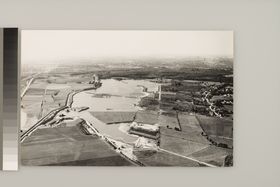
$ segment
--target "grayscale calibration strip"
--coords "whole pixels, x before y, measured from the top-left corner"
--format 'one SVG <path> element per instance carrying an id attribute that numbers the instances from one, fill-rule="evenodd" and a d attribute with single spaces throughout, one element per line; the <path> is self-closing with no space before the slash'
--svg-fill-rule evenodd
<path id="1" fill-rule="evenodd" d="M 0 63 L 1 83 L 1 102 L 0 100 L 1 108 L 1 166 L 2 170 L 18 170 L 18 151 L 19 145 L 18 141 L 19 137 L 19 110 L 18 101 L 19 97 L 18 88 L 18 76 L 19 78 L 18 58 L 19 54 L 18 49 L 18 28 L 5 28 L 0 31 L 1 36 L 0 39 L 1 42 L 0 47 L 0 53 L 1 59 Z"/>

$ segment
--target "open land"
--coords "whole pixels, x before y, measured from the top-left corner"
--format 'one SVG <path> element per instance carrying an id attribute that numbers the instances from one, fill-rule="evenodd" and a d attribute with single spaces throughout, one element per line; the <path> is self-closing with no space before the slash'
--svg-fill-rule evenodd
<path id="1" fill-rule="evenodd" d="M 46 71 L 46 68 L 31 67 L 22 74 L 21 84 L 22 96 L 21 108 L 22 112 L 21 128 L 22 164 L 27 165 L 87 165 L 110 166 L 187 166 L 191 167 L 202 166 L 218 167 L 231 165 L 233 161 L 227 162 L 233 156 L 233 85 L 232 71 L 232 59 L 214 59 L 217 63 L 209 65 L 203 60 L 198 59 L 190 61 L 177 60 L 176 65 L 171 66 L 163 60 L 147 59 L 136 64 L 121 62 L 108 63 L 98 62 L 92 64 L 88 63 L 77 65 L 60 65 Z"/>

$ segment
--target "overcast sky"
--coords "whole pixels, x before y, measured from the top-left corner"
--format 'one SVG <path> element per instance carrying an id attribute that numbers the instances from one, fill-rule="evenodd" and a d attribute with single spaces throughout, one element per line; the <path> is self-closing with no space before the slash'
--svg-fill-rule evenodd
<path id="1" fill-rule="evenodd" d="M 23 64 L 29 63 L 36 64 L 60 62 L 67 62 L 67 60 L 76 61 L 74 60 L 89 59 L 103 58 L 122 57 L 134 58 L 141 57 L 177 57 L 200 56 L 233 56 L 233 31 L 120 31 L 68 30 L 23 30 L 21 34 L 21 60 Z"/>

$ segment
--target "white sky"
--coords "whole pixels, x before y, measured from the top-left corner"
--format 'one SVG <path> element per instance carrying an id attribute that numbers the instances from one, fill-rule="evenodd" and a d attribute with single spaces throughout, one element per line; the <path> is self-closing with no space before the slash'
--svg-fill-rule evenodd
<path id="1" fill-rule="evenodd" d="M 74 30 L 23 30 L 21 34 L 21 60 L 23 64 L 30 63 L 34 64 L 51 63 L 70 60 L 88 59 L 110 57 L 108 58 L 117 57 L 176 57 L 180 56 L 184 57 L 193 56 L 226 56 L 233 57 L 233 31 L 130 31 Z"/>

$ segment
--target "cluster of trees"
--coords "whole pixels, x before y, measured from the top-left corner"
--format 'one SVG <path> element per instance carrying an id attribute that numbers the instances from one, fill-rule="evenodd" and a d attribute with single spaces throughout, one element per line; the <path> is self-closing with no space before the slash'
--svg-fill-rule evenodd
<path id="1" fill-rule="evenodd" d="M 173 110 L 184 112 L 192 112 L 193 110 L 193 106 L 190 104 L 179 103 L 177 104 L 173 107 Z"/>
<path id="2" fill-rule="evenodd" d="M 139 103 L 139 106 L 142 107 L 147 107 L 153 105 L 159 105 L 159 101 L 158 100 L 151 97 L 144 97 L 144 99 L 143 97 Z"/>
<path id="3" fill-rule="evenodd" d="M 174 127 L 174 130 L 179 131 L 181 131 L 181 129 L 177 127 Z M 169 129 L 171 129 L 173 128 L 169 126 L 169 125 L 165 126 Z"/>
<path id="4" fill-rule="evenodd" d="M 218 143 L 214 141 L 210 138 L 207 136 L 206 137 L 208 140 L 209 141 L 214 145 L 218 147 L 225 148 L 229 148 L 227 144 L 223 143 Z"/>
<path id="5" fill-rule="evenodd" d="M 226 83 L 224 84 L 220 84 L 222 85 L 212 87 L 211 93 L 214 95 L 220 95 L 229 94 L 233 94 L 233 89 L 231 85 L 230 84 L 226 84 Z"/>
<path id="6" fill-rule="evenodd" d="M 224 164 L 225 167 L 229 167 L 233 166 L 233 155 L 231 154 L 232 155 L 228 155 L 225 157 Z"/>

